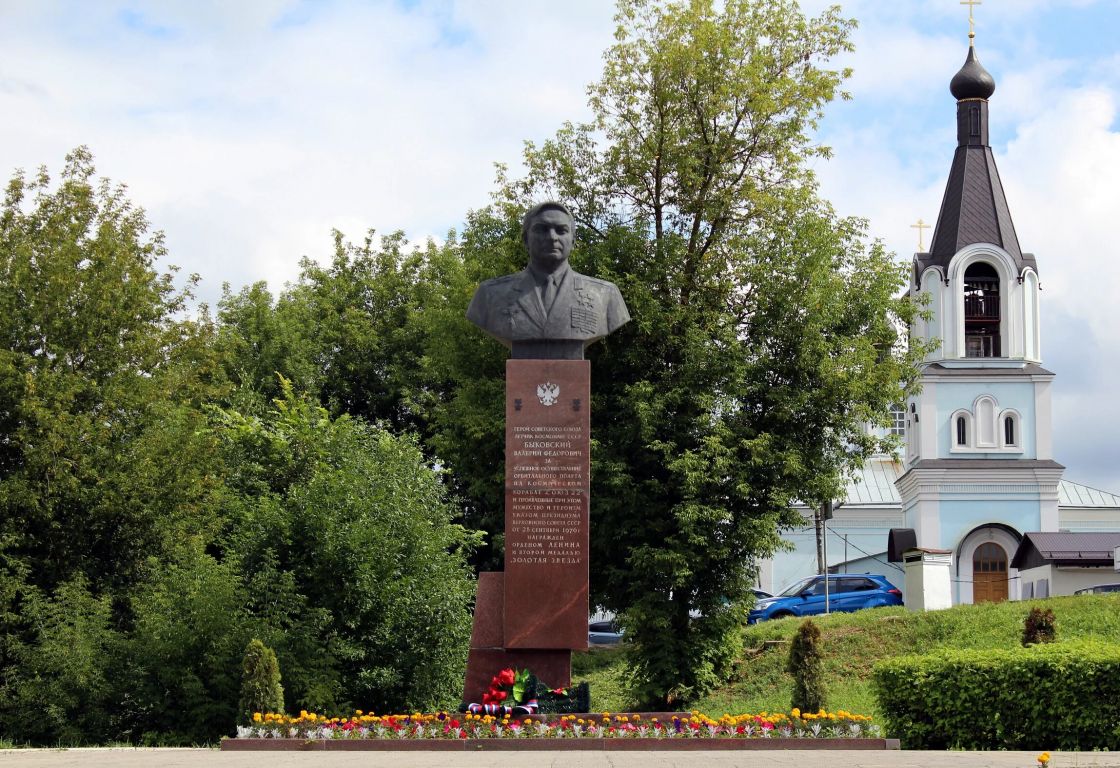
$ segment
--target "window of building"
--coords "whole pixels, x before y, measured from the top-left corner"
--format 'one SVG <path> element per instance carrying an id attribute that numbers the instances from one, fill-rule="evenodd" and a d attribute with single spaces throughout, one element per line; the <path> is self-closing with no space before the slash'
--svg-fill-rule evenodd
<path id="1" fill-rule="evenodd" d="M 1001 442 L 1001 447 L 1005 449 L 1017 451 L 1021 449 L 1022 443 L 1022 423 L 1020 415 L 1016 411 L 1008 409 L 1001 413 L 999 422 Z"/>
<path id="2" fill-rule="evenodd" d="M 963 415 L 956 417 L 955 428 L 956 426 L 956 445 L 961 446 L 967 446 L 967 421 Z"/>
<path id="3" fill-rule="evenodd" d="M 906 412 L 903 405 L 897 404 L 891 406 L 891 425 L 889 429 L 889 434 L 903 437 L 906 433 Z"/>
<path id="4" fill-rule="evenodd" d="M 1001 357 L 1000 332 L 1001 315 L 1000 282 L 998 274 L 992 265 L 978 261 L 967 268 L 964 279 L 965 356 L 971 358 Z"/>

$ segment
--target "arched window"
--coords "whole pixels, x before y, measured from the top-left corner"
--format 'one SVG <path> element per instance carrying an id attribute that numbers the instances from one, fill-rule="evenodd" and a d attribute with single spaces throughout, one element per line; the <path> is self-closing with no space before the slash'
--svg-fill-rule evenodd
<path id="1" fill-rule="evenodd" d="M 959 409 L 951 414 L 948 425 L 950 434 L 949 448 L 951 452 L 972 452 L 976 447 L 976 423 L 974 415 L 969 409 Z"/>
<path id="2" fill-rule="evenodd" d="M 1020 450 L 1022 443 L 1022 436 L 1021 417 L 1015 410 L 1004 410 L 1000 417 L 1001 439 L 1001 447 L 1005 449 Z"/>
<path id="3" fill-rule="evenodd" d="M 978 262 L 969 266 L 965 272 L 964 289 L 965 356 L 971 358 L 1001 357 L 1000 340 L 1001 305 L 1000 298 L 1000 281 L 998 273 L 992 265 L 984 262 Z"/>

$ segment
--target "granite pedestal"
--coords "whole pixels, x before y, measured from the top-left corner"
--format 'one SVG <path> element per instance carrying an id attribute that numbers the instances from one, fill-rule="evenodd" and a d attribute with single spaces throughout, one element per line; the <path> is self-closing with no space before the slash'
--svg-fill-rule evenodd
<path id="1" fill-rule="evenodd" d="M 585 360 L 508 359 L 506 381 L 505 571 L 480 574 L 464 697 L 465 702 L 479 702 L 492 677 L 505 667 L 528 668 L 550 687 L 567 687 L 570 683 L 570 653 L 587 648 L 590 460 L 589 363 Z"/>

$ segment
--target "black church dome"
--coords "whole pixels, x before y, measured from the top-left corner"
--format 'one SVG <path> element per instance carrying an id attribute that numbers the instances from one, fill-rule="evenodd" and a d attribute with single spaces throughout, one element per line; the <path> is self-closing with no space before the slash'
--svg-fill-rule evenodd
<path id="1" fill-rule="evenodd" d="M 953 77 L 950 84 L 950 90 L 952 94 L 958 101 L 968 99 L 988 99 L 995 92 L 995 82 L 993 77 L 979 62 L 976 56 L 974 47 L 970 46 L 964 65 Z"/>

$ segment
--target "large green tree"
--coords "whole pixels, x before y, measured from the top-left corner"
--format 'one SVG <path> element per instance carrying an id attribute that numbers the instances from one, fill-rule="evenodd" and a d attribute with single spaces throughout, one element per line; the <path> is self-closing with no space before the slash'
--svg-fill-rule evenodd
<path id="1" fill-rule="evenodd" d="M 234 292 L 228 289 L 219 304 L 220 344 L 230 377 L 242 392 L 256 392 L 265 404 L 279 394 L 278 374 L 293 382 L 297 390 L 315 395 L 335 415 L 346 414 L 386 426 L 396 432 L 425 432 L 430 404 L 439 397 L 438 379 L 432 380 L 423 364 L 425 326 L 421 320 L 428 293 L 427 263 L 440 250 L 432 243 L 425 249 L 408 249 L 402 232 L 377 238 L 372 230 L 357 244 L 335 231 L 332 256 L 326 266 L 305 257 L 298 281 L 274 298 L 262 282 Z"/>
<path id="2" fill-rule="evenodd" d="M 182 315 L 189 292 L 174 288 L 172 273 L 160 273 L 158 263 L 165 255 L 161 234 L 149 232 L 145 214 L 130 203 L 123 187 L 96 180 L 89 150 L 81 147 L 69 155 L 57 183 L 43 169 L 32 178 L 18 173 L 8 184 L 0 217 L 0 502 L 0 728 L 16 737 L 43 741 L 104 739 L 116 735 L 123 703 L 119 687 L 126 636 L 137 620 L 131 598 L 136 589 L 193 549 L 204 546 L 217 528 L 212 501 L 220 482 L 214 440 L 205 434 L 206 418 L 198 405 L 221 389 L 222 378 L 209 345 L 213 332 L 205 316 L 193 321 Z"/>
<path id="3" fill-rule="evenodd" d="M 806 19 L 792 0 L 696 0 L 686 3 L 621 0 L 616 44 L 606 52 L 603 78 L 589 88 L 593 123 L 563 126 L 552 140 L 526 146 L 524 178 L 502 176 L 494 210 L 474 217 L 461 243 L 468 271 L 516 252 L 516 218 L 531 202 L 553 197 L 572 202 L 579 227 L 573 266 L 619 284 L 635 320 L 590 351 L 593 374 L 592 592 L 596 602 L 621 613 L 632 641 L 635 694 L 641 704 L 679 706 L 714 686 L 728 671 L 759 560 L 780 548 L 780 528 L 800 523 L 790 505 L 837 498 L 845 475 L 881 444 L 867 432 L 912 385 L 917 349 L 903 350 L 895 343 L 914 308 L 897 298 L 905 274 L 877 244 L 867 242 L 862 221 L 840 218 L 817 194 L 807 161 L 828 154 L 811 136 L 825 104 L 839 95 L 845 72 L 830 68 L 827 61 L 849 48 L 852 24 L 833 9 Z M 468 454 L 470 440 L 490 444 L 499 387 L 463 386 L 444 409 L 460 427 L 440 432 L 453 471 L 477 471 Z"/>
<path id="4" fill-rule="evenodd" d="M 254 633 L 277 651 L 291 704 L 325 712 L 357 707 L 381 712 L 450 707 L 458 703 L 470 629 L 474 581 L 466 560 L 478 537 L 452 521 L 456 514 L 436 471 L 427 465 L 413 438 L 395 436 L 346 414 L 333 419 L 325 409 L 297 396 L 285 382 L 281 396 L 263 418 L 220 411 L 217 426 L 230 472 L 225 516 L 229 528 L 222 542 L 223 557 L 243 575 Z"/>
<path id="5" fill-rule="evenodd" d="M 187 293 L 159 270 L 164 243 L 120 187 L 96 179 L 91 155 L 83 147 L 70 155 L 59 178 L 18 173 L 8 186 L 0 216 L 0 525 L 0 732 L 12 740 L 39 744 L 133 742 L 166 744 L 205 743 L 229 732 L 236 720 L 242 652 L 250 638 L 260 637 L 279 651 L 290 705 L 323 710 L 354 706 L 382 711 L 447 706 L 457 703 L 469 631 L 473 580 L 466 561 L 478 537 L 454 523 L 455 509 L 436 469 L 410 438 L 370 424 L 365 418 L 399 430 L 418 423 L 403 383 L 418 381 L 422 367 L 409 338 L 413 298 L 423 286 L 394 239 L 355 247 L 340 242 L 331 268 L 305 264 L 306 280 L 276 301 L 262 285 L 226 294 L 216 324 L 203 312 L 190 319 Z M 313 397 L 339 410 L 360 414 L 332 416 Z M 277 371 L 297 380 L 299 394 Z"/>
<path id="6" fill-rule="evenodd" d="M 444 244 L 407 249 L 401 232 L 377 238 L 371 230 L 359 244 L 335 232 L 333 253 L 327 266 L 305 258 L 299 280 L 274 297 L 262 283 L 226 293 L 219 305 L 219 345 L 229 378 L 237 385 L 230 403 L 246 413 L 261 413 L 279 393 L 279 375 L 292 381 L 296 389 L 313 395 L 334 415 L 348 414 L 396 431 L 417 434 L 430 460 L 457 468 L 443 478 L 462 505 L 462 519 L 470 527 L 493 534 L 473 552 L 474 565 L 483 569 L 501 568 L 502 525 L 503 391 L 504 350 L 481 335 L 465 318 L 465 307 L 480 279 L 521 267 L 524 260 L 516 234 L 517 226 L 485 210 L 471 214 L 463 237 L 451 233 Z"/>
<path id="7" fill-rule="evenodd" d="M 0 535 L 8 568 L 21 563 L 32 585 L 49 590 L 79 574 L 94 591 L 123 587 L 143 577 L 147 556 L 165 554 L 175 543 L 204 533 L 208 523 L 201 511 L 212 484 L 207 465 L 182 460 L 193 451 L 207 452 L 194 438 L 189 409 L 212 385 L 207 323 L 184 320 L 181 314 L 189 294 L 174 287 L 171 273 L 159 274 L 156 264 L 165 254 L 161 233 L 150 234 L 144 212 L 130 204 L 122 187 L 95 181 L 91 155 L 82 147 L 69 156 L 56 189 L 44 169 L 33 180 L 19 174 L 9 183 L 0 217 L 0 420 L 4 429 L 0 457 Z"/>

